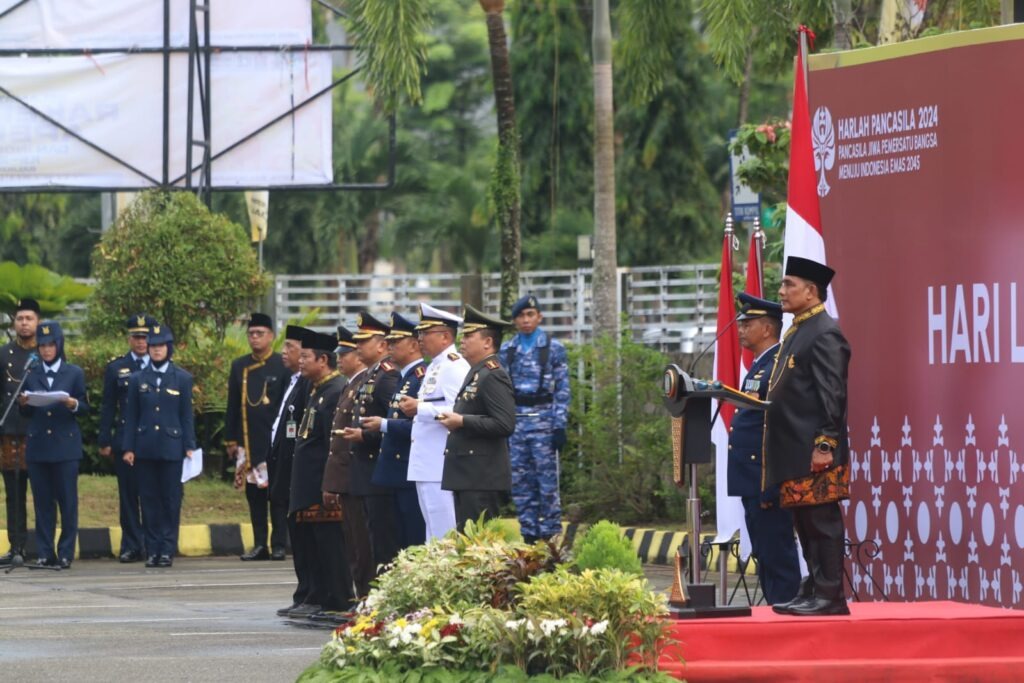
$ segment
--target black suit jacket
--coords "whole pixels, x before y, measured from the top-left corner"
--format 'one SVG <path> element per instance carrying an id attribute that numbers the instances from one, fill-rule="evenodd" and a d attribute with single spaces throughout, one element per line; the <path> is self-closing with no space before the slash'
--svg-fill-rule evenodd
<path id="1" fill-rule="evenodd" d="M 266 461 L 269 453 L 271 428 L 276 414 L 275 397 L 280 395 L 279 382 L 288 380 L 291 374 L 284 366 L 279 354 L 272 353 L 264 359 L 258 359 L 250 354 L 236 359 L 232 364 L 229 375 L 228 396 L 225 419 L 225 441 L 229 444 L 237 444 L 245 448 L 248 464 L 253 467 Z"/>
<path id="2" fill-rule="evenodd" d="M 441 488 L 452 491 L 508 491 L 511 485 L 508 438 L 515 430 L 516 410 L 513 385 L 509 376 L 499 363 L 495 354 L 471 367 L 453 407 L 453 412 L 463 416 L 463 426 L 452 431 L 447 438 Z"/>
<path id="3" fill-rule="evenodd" d="M 850 348 L 836 321 L 825 312 L 822 305 L 795 318 L 782 343 L 771 377 L 767 399 L 771 403 L 766 412 L 765 443 L 765 488 L 787 481 L 811 475 L 812 452 L 818 441 L 825 440 L 834 445 L 834 465 L 847 464 L 849 459 L 847 432 L 847 385 Z"/>
<path id="4" fill-rule="evenodd" d="M 307 395 L 303 418 L 300 422 L 293 458 L 289 504 L 289 514 L 308 509 L 313 505 L 322 503 L 322 491 L 321 486 L 330 446 L 332 422 L 335 407 L 346 384 L 345 378 L 335 375 L 318 386 L 312 387 Z"/>
<path id="5" fill-rule="evenodd" d="M 278 403 L 281 416 L 277 431 L 272 442 L 268 463 L 268 472 L 270 476 L 269 494 L 272 501 L 287 504 L 290 493 L 292 466 L 296 437 L 288 438 L 287 425 L 289 421 L 294 421 L 297 427 L 303 415 L 306 398 L 309 392 L 309 386 L 305 379 L 300 377 L 282 406 L 279 398 Z M 282 393 L 287 390 L 290 383 L 290 379 L 281 382 Z"/>

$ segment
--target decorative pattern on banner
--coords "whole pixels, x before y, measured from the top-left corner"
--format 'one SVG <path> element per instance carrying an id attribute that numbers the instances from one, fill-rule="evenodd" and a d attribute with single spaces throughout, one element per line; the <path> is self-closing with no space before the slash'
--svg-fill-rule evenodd
<path id="1" fill-rule="evenodd" d="M 899 431 L 884 432 L 875 416 L 869 429 L 858 429 L 857 439 L 851 435 L 851 489 L 854 497 L 845 504 L 848 535 L 856 542 L 872 540 L 883 550 L 868 566 L 871 575 L 884 587 L 885 597 L 894 600 L 956 600 L 1008 607 L 1020 606 L 1024 585 L 1019 561 L 1024 547 L 1024 504 L 1020 503 L 1024 486 L 1021 460 L 1012 446 L 1005 415 L 977 426 L 973 415 L 946 425 L 941 415 L 931 424 L 914 425 L 906 416 Z M 863 599 L 882 599 L 866 574 L 852 564 L 851 581 Z"/>

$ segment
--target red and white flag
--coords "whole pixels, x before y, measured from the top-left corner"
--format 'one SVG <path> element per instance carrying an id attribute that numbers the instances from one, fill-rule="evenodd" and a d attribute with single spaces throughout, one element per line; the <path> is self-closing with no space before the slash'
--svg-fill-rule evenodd
<path id="1" fill-rule="evenodd" d="M 765 298 L 763 293 L 762 248 L 761 233 L 756 233 L 751 237 L 746 274 L 745 292 L 753 297 Z M 753 353 L 750 349 L 745 348 L 741 349 L 741 364 L 739 378 L 744 377 L 752 365 L 755 358 Z"/>
<path id="2" fill-rule="evenodd" d="M 733 233 L 728 229 L 723 240 L 717 321 L 718 338 L 715 345 L 714 379 L 735 389 L 739 383 L 740 348 L 737 329 L 735 324 L 736 310 L 732 282 L 732 265 Z M 727 487 L 729 429 L 735 409 L 731 404 L 723 403 L 712 427 L 712 441 L 715 447 L 716 499 L 717 542 L 724 542 L 731 538 L 737 530 L 741 530 L 742 547 L 748 544 L 741 498 L 728 496 Z"/>
<path id="3" fill-rule="evenodd" d="M 803 65 L 805 57 L 802 44 L 797 53 L 795 76 L 784 249 L 784 260 L 790 256 L 797 256 L 827 264 L 819 200 L 830 190 L 822 175 L 817 174 L 816 164 L 831 167 L 830 150 L 834 150 L 834 131 L 829 114 L 826 122 L 824 114 L 816 124 L 817 153 L 812 138 L 812 124 Z M 827 312 L 834 317 L 839 317 L 830 285 L 826 305 Z M 801 27 L 801 32 L 809 32 L 805 27 Z M 791 316 L 786 315 L 787 327 Z"/>

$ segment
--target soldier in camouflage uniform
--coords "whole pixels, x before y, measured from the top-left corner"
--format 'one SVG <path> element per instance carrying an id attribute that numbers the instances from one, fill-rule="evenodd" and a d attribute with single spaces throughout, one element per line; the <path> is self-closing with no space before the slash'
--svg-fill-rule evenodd
<path id="1" fill-rule="evenodd" d="M 509 442 L 512 473 L 512 497 L 516 505 L 522 536 L 527 543 L 549 538 L 561 532 L 561 514 L 559 494 L 559 469 L 558 454 L 566 443 L 566 426 L 571 395 L 566 350 L 561 343 L 549 337 L 539 326 L 543 319 L 536 297 L 531 294 L 520 298 L 513 307 L 512 314 L 518 333 L 501 347 L 499 358 L 511 377 L 515 390 L 516 412 L 516 429 Z"/>

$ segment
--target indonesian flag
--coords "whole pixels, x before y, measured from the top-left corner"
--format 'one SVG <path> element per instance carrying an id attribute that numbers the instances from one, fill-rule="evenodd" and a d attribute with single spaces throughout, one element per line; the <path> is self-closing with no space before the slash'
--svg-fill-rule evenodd
<path id="1" fill-rule="evenodd" d="M 735 321 L 736 313 L 732 282 L 732 234 L 729 230 L 723 240 L 717 323 L 718 338 L 715 345 L 715 360 L 714 379 L 735 389 L 739 383 L 740 346 Z M 728 451 L 729 430 L 735 406 L 724 402 L 712 427 L 712 441 L 715 447 L 716 495 L 717 543 L 729 540 L 737 530 L 741 530 L 741 546 L 748 545 L 742 502 L 739 497 L 727 496 Z"/>
<path id="2" fill-rule="evenodd" d="M 784 260 L 790 256 L 804 257 L 823 264 L 827 263 L 826 259 L 819 200 L 819 192 L 822 196 L 830 190 L 822 175 L 820 184 L 815 166 L 816 162 L 814 147 L 812 143 L 812 130 L 807 91 L 803 66 L 802 45 L 798 50 L 796 62 L 794 92 L 784 248 Z M 826 305 L 828 313 L 838 319 L 838 313 L 830 285 Z M 827 163 L 827 159 L 819 158 L 817 164 Z M 792 316 L 786 315 L 787 328 Z"/>
<path id="3" fill-rule="evenodd" d="M 750 243 L 746 275 L 745 292 L 755 297 L 765 298 L 763 294 L 762 249 L 761 241 L 757 235 L 752 235 Z M 741 364 L 739 378 L 744 377 L 755 359 L 753 353 L 750 349 L 742 348 L 741 353 Z"/>

